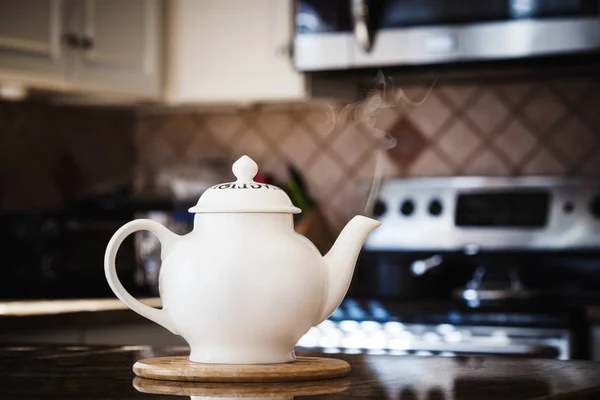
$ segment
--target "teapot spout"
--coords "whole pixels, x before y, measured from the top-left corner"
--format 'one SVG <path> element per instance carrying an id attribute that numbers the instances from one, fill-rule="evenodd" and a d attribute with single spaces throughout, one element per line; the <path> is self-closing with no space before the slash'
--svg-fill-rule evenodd
<path id="1" fill-rule="evenodd" d="M 315 325 L 320 323 L 330 316 L 341 303 L 350 285 L 358 255 L 369 233 L 382 224 L 379 221 L 362 216 L 355 216 L 343 229 L 330 251 L 323 257 L 328 269 L 327 291 L 318 322 Z"/>

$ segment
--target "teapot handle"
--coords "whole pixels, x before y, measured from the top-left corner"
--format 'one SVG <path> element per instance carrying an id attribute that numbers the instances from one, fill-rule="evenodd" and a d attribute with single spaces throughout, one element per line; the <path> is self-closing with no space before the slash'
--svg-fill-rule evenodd
<path id="1" fill-rule="evenodd" d="M 106 278 L 111 288 L 117 297 L 128 307 L 140 315 L 164 327 L 173 333 L 179 335 L 178 331 L 173 325 L 171 320 L 164 309 L 158 309 L 145 305 L 131 296 L 123 286 L 117 276 L 115 262 L 118 250 L 125 238 L 136 231 L 145 230 L 149 231 L 157 235 L 161 244 L 161 260 L 170 252 L 179 236 L 172 232 L 164 226 L 157 222 L 149 219 L 138 219 L 130 222 L 124 225 L 115 232 L 108 244 L 105 254 L 104 264 Z"/>

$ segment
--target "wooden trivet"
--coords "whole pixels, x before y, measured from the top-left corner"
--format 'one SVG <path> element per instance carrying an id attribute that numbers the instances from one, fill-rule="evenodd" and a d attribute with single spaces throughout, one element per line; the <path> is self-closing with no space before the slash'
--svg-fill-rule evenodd
<path id="1" fill-rule="evenodd" d="M 278 398 L 302 396 L 311 396 L 329 394 L 342 392 L 350 388 L 351 382 L 349 378 L 343 378 L 296 382 L 273 382 L 267 383 L 261 382 L 243 383 L 237 382 L 233 383 L 213 382 L 181 382 L 150 379 L 135 377 L 132 383 L 136 390 L 143 393 L 177 396 L 192 396 L 216 398 L 222 397 L 235 398 Z"/>
<path id="2" fill-rule="evenodd" d="M 219 364 L 197 363 L 189 361 L 188 356 L 175 356 L 171 357 L 165 357 L 144 359 L 136 362 L 133 367 L 134 372 L 138 377 L 160 380 L 198 382 L 282 382 L 330 379 L 346 376 L 350 370 L 350 365 L 345 361 L 333 358 L 309 357 L 298 357 L 294 362 L 278 364 Z"/>

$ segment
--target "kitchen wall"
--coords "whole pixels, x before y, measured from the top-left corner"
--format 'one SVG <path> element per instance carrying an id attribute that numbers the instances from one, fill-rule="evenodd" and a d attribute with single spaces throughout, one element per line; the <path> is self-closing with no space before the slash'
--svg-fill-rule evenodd
<path id="1" fill-rule="evenodd" d="M 355 201 L 358 182 L 374 177 L 375 153 L 386 143 L 384 131 L 398 142 L 386 155 L 387 176 L 399 177 L 470 175 L 600 175 L 600 79 L 573 79 L 538 82 L 521 82 L 448 85 L 441 81 L 434 86 L 389 87 L 379 102 L 375 99 L 347 107 L 341 103 L 275 106 L 233 111 L 198 112 L 164 111 L 146 112 L 139 115 L 135 140 L 139 157 L 135 172 L 139 186 L 145 186 L 162 167 L 180 164 L 194 164 L 198 158 L 211 154 L 224 154 L 234 159 L 246 153 L 258 161 L 261 168 L 284 178 L 286 162 L 295 165 L 303 172 L 311 192 L 336 230 L 364 206 L 364 199 Z"/>
<path id="2" fill-rule="evenodd" d="M 297 166 L 306 178 L 311 193 L 322 207 L 325 215 L 336 229 L 364 207 L 364 199 L 354 201 L 358 183 L 373 178 L 376 152 L 392 142 L 386 133 L 396 140 L 397 145 L 385 154 L 386 176 L 405 177 L 468 175 L 600 175 L 600 79 L 585 79 L 452 85 L 439 81 L 431 90 L 429 85 L 397 87 L 361 103 L 348 106 L 341 102 L 273 105 L 240 109 L 204 110 L 148 108 L 140 110 L 80 107 L 56 107 L 33 103 L 0 103 L 0 209 L 17 209 L 55 206 L 86 192 L 133 179 L 138 190 L 150 189 L 158 173 L 168 167 L 197 165 L 203 158 L 219 156 L 232 160 L 246 153 L 253 157 L 262 169 L 284 180 L 286 162 Z"/>
<path id="3" fill-rule="evenodd" d="M 103 108 L 51 106 L 47 104 L 31 102 L 0 102 L 0 210 L 33 211 L 52 209 L 103 187 L 109 188 L 130 182 L 132 178 L 133 148 L 131 137 L 135 114 L 131 111 Z"/>

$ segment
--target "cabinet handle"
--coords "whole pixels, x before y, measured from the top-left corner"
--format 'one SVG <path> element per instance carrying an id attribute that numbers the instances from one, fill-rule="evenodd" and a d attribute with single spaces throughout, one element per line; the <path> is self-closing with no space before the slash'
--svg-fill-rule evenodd
<path id="1" fill-rule="evenodd" d="M 80 39 L 79 47 L 83 50 L 89 50 L 93 48 L 94 47 L 94 43 L 93 39 L 90 38 L 86 36 Z"/>
<path id="2" fill-rule="evenodd" d="M 276 48 L 276 52 L 275 52 L 277 56 L 281 56 L 291 58 L 293 57 L 293 43 L 291 42 L 289 43 L 281 44 Z"/>
<path id="3" fill-rule="evenodd" d="M 354 27 L 353 25 L 354 36 L 362 48 L 366 52 L 370 52 L 374 43 L 374 28 L 372 25 L 372 17 L 369 12 L 371 12 L 369 2 L 366 0 L 352 0 L 351 7 Z"/>
<path id="4" fill-rule="evenodd" d="M 79 36 L 72 32 L 70 32 L 63 35 L 63 43 L 67 46 L 71 48 L 75 48 L 79 47 L 80 43 L 80 39 Z"/>

